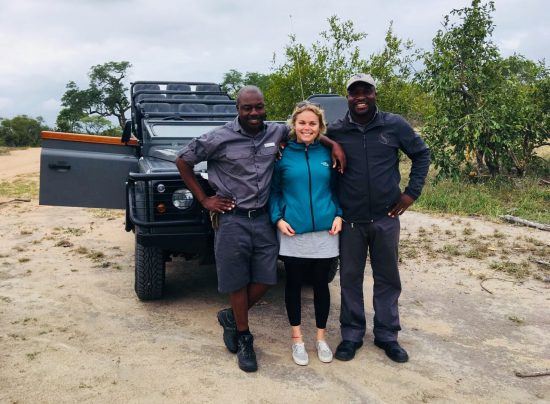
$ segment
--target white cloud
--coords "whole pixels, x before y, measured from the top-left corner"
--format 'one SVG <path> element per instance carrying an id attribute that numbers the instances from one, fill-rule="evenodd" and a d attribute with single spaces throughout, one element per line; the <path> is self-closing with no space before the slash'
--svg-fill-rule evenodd
<path id="1" fill-rule="evenodd" d="M 4 97 L 0 97 L 0 116 L 2 116 L 2 110 L 9 107 L 13 105 L 14 101 L 10 98 Z"/>
<path id="2" fill-rule="evenodd" d="M 155 79 L 176 80 L 221 81 L 223 74 L 230 69 L 268 72 L 274 51 L 280 60 L 291 29 L 289 14 L 292 14 L 292 30 L 300 41 L 307 44 L 318 38 L 318 33 L 327 28 L 325 19 L 334 14 L 354 22 L 357 30 L 367 32 L 368 36 L 360 45 L 361 53 L 366 56 L 382 47 L 385 32 L 392 19 L 397 36 L 411 39 L 420 47 L 428 50 L 444 16 L 452 9 L 470 4 L 471 0 L 424 0 L 420 2 L 389 0 L 383 2 L 343 0 L 323 4 L 310 0 L 299 1 L 257 2 L 251 7 L 237 0 L 214 0 L 190 1 L 165 0 L 159 3 L 146 0 L 0 0 L 0 51 L 2 55 L 0 66 L 0 116 L 20 114 L 41 115 L 52 125 L 60 105 L 54 103 L 64 94 L 66 82 L 72 80 L 82 87 L 87 87 L 87 74 L 91 66 L 109 61 L 129 60 L 132 64 L 129 80 L 148 80 Z M 506 53 L 516 51 L 532 59 L 548 58 L 549 31 L 547 25 L 546 1 L 541 0 L 496 0 L 495 40 Z"/>
<path id="3" fill-rule="evenodd" d="M 61 106 L 61 101 L 57 99 L 51 98 L 49 98 L 41 103 L 41 107 L 46 111 L 50 112 L 51 111 L 57 112 L 60 110 Z"/>

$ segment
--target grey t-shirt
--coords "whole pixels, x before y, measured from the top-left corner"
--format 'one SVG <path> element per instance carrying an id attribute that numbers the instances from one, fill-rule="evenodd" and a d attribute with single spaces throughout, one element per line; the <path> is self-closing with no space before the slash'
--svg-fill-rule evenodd
<path id="1" fill-rule="evenodd" d="M 236 119 L 197 138 L 192 141 L 178 153 L 178 156 L 192 166 L 204 160 L 208 162 L 208 180 L 210 185 L 215 191 L 217 195 L 234 199 L 238 207 L 244 209 L 256 209 L 265 206 L 268 200 L 276 153 L 280 142 L 286 139 L 289 131 L 286 125 L 272 122 L 266 123 L 263 130 L 255 135 L 247 134 Z"/>
<path id="2" fill-rule="evenodd" d="M 291 257 L 310 258 L 331 258 L 339 256 L 339 235 L 330 235 L 327 230 L 297 234 L 293 236 L 287 236 L 283 234 L 278 229 L 277 233 L 280 246 L 279 255 Z"/>

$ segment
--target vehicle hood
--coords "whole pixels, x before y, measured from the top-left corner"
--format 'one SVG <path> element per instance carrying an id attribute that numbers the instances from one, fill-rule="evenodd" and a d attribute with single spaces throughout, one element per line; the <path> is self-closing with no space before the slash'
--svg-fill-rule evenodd
<path id="1" fill-rule="evenodd" d="M 178 172 L 175 162 L 178 153 L 181 149 L 181 147 L 167 146 L 153 146 L 149 151 L 148 156 L 141 159 L 140 163 L 142 166 L 142 172 L 147 173 Z M 206 162 L 202 162 L 195 165 L 194 170 L 197 173 L 206 173 L 207 167 Z"/>

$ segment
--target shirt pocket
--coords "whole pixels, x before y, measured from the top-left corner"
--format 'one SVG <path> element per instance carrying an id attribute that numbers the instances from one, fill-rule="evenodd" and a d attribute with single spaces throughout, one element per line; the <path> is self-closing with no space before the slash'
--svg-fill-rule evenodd
<path id="1" fill-rule="evenodd" d="M 250 151 L 239 149 L 231 150 L 233 149 L 228 149 L 225 154 L 228 170 L 231 174 L 240 175 L 245 175 L 249 172 L 249 168 L 251 163 L 251 155 Z"/>
<path id="2" fill-rule="evenodd" d="M 274 146 L 270 146 L 268 147 L 262 147 L 257 150 L 256 154 L 256 158 L 262 161 L 268 162 L 273 162 L 275 161 L 275 157 L 278 150 L 278 147 Z"/>

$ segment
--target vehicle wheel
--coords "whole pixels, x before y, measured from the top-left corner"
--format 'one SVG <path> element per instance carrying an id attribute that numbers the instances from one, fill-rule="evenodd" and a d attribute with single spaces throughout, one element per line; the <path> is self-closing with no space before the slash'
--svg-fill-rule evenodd
<path id="1" fill-rule="evenodd" d="M 334 257 L 331 263 L 331 267 L 328 274 L 328 281 L 329 283 L 332 282 L 335 277 L 340 265 L 339 257 Z"/>
<path id="2" fill-rule="evenodd" d="M 163 294 L 165 278 L 165 262 L 161 248 L 144 246 L 136 241 L 135 246 L 135 292 L 140 300 L 152 300 L 162 298 Z"/>

